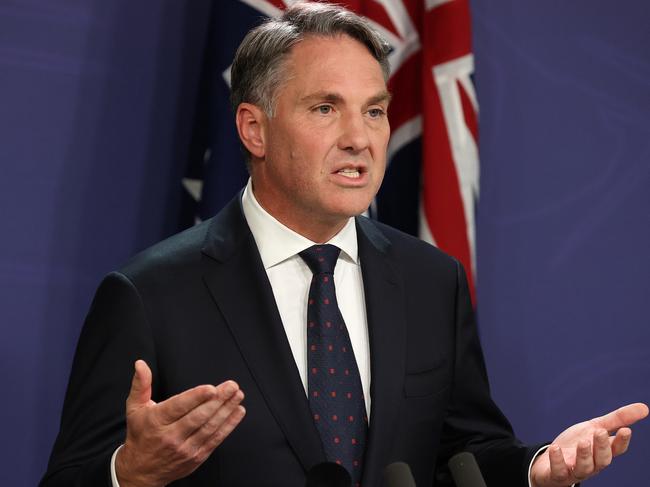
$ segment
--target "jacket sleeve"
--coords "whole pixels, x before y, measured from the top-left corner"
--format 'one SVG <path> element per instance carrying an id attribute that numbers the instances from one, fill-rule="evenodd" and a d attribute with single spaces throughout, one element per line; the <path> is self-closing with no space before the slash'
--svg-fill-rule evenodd
<path id="1" fill-rule="evenodd" d="M 46 473 L 40 483 L 41 487 L 111 487 L 110 460 L 115 449 L 125 441 L 125 403 L 130 387 L 135 359 L 145 359 L 156 378 L 156 363 L 153 341 L 145 307 L 136 286 L 122 273 L 111 273 L 103 281 L 98 289 L 84 324 L 77 347 L 64 403 L 59 433 L 54 445 Z"/>
<path id="2" fill-rule="evenodd" d="M 451 398 L 443 428 L 440 454 L 438 458 L 437 478 L 438 484 L 442 486 L 453 485 L 447 463 L 450 457 L 459 452 L 466 451 L 474 454 L 488 485 L 502 485 L 528 487 L 528 468 L 539 446 L 524 446 L 514 436 L 511 425 L 491 398 L 487 374 L 479 338 L 477 331 L 465 273 L 461 265 L 457 262 L 457 287 L 456 291 L 454 373 Z"/>

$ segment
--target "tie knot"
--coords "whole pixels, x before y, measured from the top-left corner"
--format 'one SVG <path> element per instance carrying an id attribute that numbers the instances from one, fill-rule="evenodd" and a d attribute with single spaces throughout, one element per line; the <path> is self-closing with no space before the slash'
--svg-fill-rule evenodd
<path id="1" fill-rule="evenodd" d="M 304 260 L 311 270 L 313 274 L 321 274 L 326 273 L 333 274 L 334 270 L 340 251 L 338 247 L 328 244 L 322 245 L 315 245 L 299 253 L 300 257 Z"/>

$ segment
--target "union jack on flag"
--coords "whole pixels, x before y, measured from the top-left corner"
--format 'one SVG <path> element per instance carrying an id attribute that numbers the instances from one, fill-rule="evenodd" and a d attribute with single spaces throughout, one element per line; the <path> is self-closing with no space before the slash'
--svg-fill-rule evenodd
<path id="1" fill-rule="evenodd" d="M 366 17 L 391 45 L 389 89 L 393 95 L 389 112 L 392 134 L 388 150 L 388 167 L 383 185 L 370 211 L 372 216 L 436 245 L 459 260 L 467 271 L 471 295 L 475 300 L 475 207 L 479 191 L 479 166 L 477 145 L 478 107 L 472 79 L 474 67 L 472 51 L 468 0 L 351 0 L 338 3 Z M 246 175 L 228 105 L 229 66 L 237 46 L 247 31 L 259 22 L 260 15 L 278 17 L 293 0 L 240 0 L 225 3 L 214 2 L 206 65 L 190 164 L 184 183 L 186 190 L 201 204 L 195 213 L 204 218 L 217 212 L 245 183 Z"/>

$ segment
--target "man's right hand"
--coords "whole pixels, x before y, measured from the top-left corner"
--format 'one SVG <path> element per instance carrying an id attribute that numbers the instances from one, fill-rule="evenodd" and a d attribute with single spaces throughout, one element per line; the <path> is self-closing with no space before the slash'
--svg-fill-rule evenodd
<path id="1" fill-rule="evenodd" d="M 130 392 L 126 402 L 127 435 L 123 447 L 118 451 L 115 461 L 115 470 L 120 487 L 159 487 L 189 475 L 205 461 L 212 452 L 234 429 L 244 417 L 246 409 L 240 404 L 245 396 L 234 381 L 227 381 L 217 386 L 203 385 L 190 389 L 159 403 L 151 401 L 152 372 L 142 359 L 135 362 L 135 371 Z"/>

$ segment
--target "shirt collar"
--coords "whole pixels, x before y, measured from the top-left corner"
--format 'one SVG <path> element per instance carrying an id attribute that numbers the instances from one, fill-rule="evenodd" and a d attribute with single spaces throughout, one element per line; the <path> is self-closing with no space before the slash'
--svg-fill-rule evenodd
<path id="1" fill-rule="evenodd" d="M 250 177 L 242 196 L 242 205 L 245 218 L 256 242 L 265 269 L 268 269 L 296 255 L 300 252 L 310 247 L 316 243 L 286 227 L 265 210 L 258 202 L 254 195 Z M 341 249 L 341 257 L 353 263 L 358 264 L 358 250 L 356 230 L 354 218 L 350 217 L 345 226 L 333 237 L 326 243 L 334 245 Z"/>

